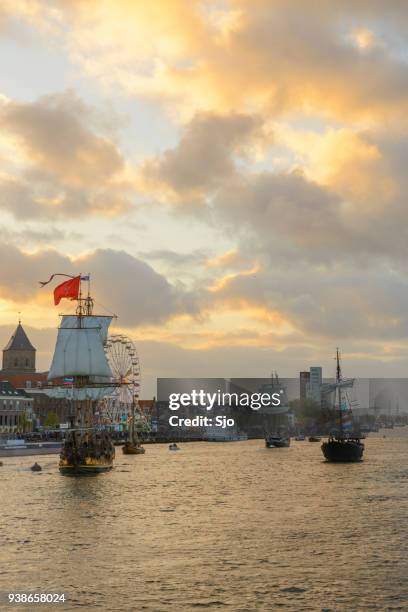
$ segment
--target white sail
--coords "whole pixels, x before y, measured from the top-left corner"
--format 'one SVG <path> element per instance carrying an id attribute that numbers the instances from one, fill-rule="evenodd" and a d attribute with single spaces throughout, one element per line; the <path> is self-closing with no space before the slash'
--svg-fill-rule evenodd
<path id="1" fill-rule="evenodd" d="M 104 349 L 104 344 L 106 340 L 109 325 L 112 317 L 86 316 L 80 318 L 72 315 L 63 315 L 58 334 L 54 355 L 48 377 L 49 381 L 58 378 L 79 376 L 102 377 L 108 381 L 112 378 L 112 373 L 108 364 Z"/>

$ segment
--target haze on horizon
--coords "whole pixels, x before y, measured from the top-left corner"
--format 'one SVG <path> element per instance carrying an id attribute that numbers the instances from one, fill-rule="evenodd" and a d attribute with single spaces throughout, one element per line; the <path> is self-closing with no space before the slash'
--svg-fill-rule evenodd
<path id="1" fill-rule="evenodd" d="M 408 5 L 401 0 L 333 0 L 329 3 L 295 0 L 157 0 L 151 3 L 126 0 L 5 0 L 0 7 L 0 212 L 2 267 L 0 271 L 0 343 L 6 344 L 21 311 L 23 323 L 38 350 L 38 368 L 48 369 L 60 312 L 73 307 L 54 308 L 51 291 L 38 287 L 52 272 L 90 273 L 98 307 L 117 314 L 116 327 L 136 340 L 142 364 L 145 397 L 153 394 L 155 376 L 264 377 L 274 368 L 282 376 L 292 376 L 311 365 L 323 365 L 325 376 L 332 376 L 334 347 L 341 346 L 346 375 L 404 377 L 408 369 L 407 195 L 408 117 Z"/>

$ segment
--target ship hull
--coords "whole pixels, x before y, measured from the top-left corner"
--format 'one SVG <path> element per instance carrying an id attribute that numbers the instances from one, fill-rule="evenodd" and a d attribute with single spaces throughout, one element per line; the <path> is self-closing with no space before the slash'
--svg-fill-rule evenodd
<path id="1" fill-rule="evenodd" d="M 85 463 L 75 464 L 71 464 L 62 460 L 61 459 L 59 466 L 59 470 L 61 474 L 66 475 L 96 475 L 105 472 L 110 471 L 113 467 L 113 462 L 109 462 L 97 461 L 94 460 L 90 461 L 85 460 Z"/>
<path id="2" fill-rule="evenodd" d="M 329 440 L 328 442 L 324 442 L 321 447 L 324 456 L 328 462 L 344 463 L 351 462 L 358 462 L 362 461 L 364 445 L 358 441 L 350 440 Z"/>
<path id="3" fill-rule="evenodd" d="M 286 448 L 290 446 L 290 438 L 275 438 L 271 437 L 273 438 L 266 438 L 265 440 L 265 444 L 266 448 Z"/>

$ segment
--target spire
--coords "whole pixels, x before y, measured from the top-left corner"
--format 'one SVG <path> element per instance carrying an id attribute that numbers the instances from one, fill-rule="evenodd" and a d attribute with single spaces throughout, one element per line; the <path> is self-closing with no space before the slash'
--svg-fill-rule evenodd
<path id="1" fill-rule="evenodd" d="M 19 318 L 19 322 L 17 327 L 10 339 L 4 350 L 25 350 L 34 351 L 36 350 L 31 343 L 26 334 L 21 324 L 21 320 Z"/>

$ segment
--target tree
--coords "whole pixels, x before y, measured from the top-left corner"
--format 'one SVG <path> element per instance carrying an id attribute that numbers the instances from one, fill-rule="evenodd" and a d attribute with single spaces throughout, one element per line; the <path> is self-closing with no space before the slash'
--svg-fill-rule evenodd
<path id="1" fill-rule="evenodd" d="M 327 421 L 329 415 L 327 410 L 323 410 L 319 403 L 311 399 L 299 400 L 301 399 L 296 399 L 289 402 L 289 406 L 295 415 L 297 420 L 303 423 L 307 427 L 316 425 Z"/>
<path id="2" fill-rule="evenodd" d="M 56 429 L 59 425 L 59 419 L 56 413 L 52 411 L 50 411 L 49 413 L 48 411 L 44 424 L 45 427 Z"/>
<path id="3" fill-rule="evenodd" d="M 19 431 L 24 433 L 28 431 L 30 431 L 31 427 L 32 424 L 30 419 L 28 418 L 28 414 L 25 412 L 23 412 L 19 414 L 18 419 L 18 427 Z"/>

